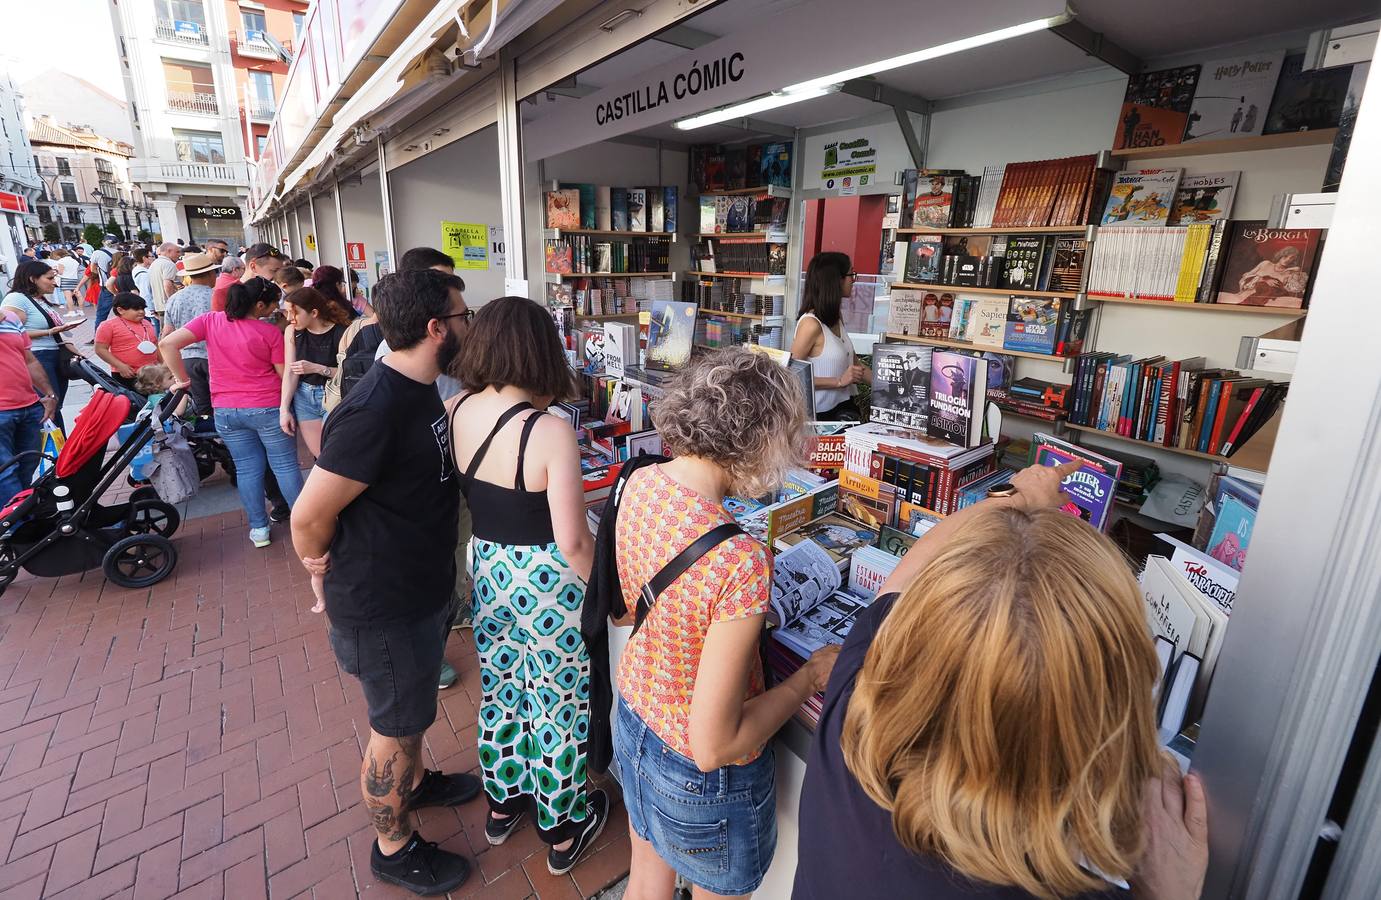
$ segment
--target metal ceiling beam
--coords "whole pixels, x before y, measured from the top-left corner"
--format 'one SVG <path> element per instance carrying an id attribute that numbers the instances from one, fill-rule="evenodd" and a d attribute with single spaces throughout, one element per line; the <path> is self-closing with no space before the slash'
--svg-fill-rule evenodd
<path id="1" fill-rule="evenodd" d="M 654 35 L 652 39 L 685 49 L 696 49 L 717 39 L 719 37 L 687 25 L 675 25 Z"/>
<path id="2" fill-rule="evenodd" d="M 853 79 L 843 83 L 840 88 L 840 92 L 874 102 L 923 114 L 929 114 L 933 105 L 932 101 L 911 93 L 890 87 L 872 79 Z"/>
<path id="3" fill-rule="evenodd" d="M 1141 59 L 1110 40 L 1102 32 L 1096 32 L 1075 18 L 1063 24 L 1050 27 L 1050 31 L 1082 50 L 1087 54 L 1129 75 L 1137 74 L 1146 67 Z"/>
<path id="4" fill-rule="evenodd" d="M 597 92 L 599 88 L 589 85 L 578 84 L 576 76 L 572 76 L 548 86 L 545 90 L 546 93 L 570 98 L 581 98 Z"/>
<path id="5" fill-rule="evenodd" d="M 791 127 L 754 118 L 744 117 L 716 124 L 730 128 L 736 128 L 746 131 L 782 137 L 795 138 L 796 129 Z"/>

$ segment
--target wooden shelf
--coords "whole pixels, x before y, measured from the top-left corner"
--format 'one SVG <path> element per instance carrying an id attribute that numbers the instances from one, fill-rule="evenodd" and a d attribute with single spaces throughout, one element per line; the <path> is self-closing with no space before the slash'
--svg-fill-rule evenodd
<path id="1" fill-rule="evenodd" d="M 1247 306 L 1230 304 L 1180 302 L 1116 297 L 1102 297 L 1090 295 L 1088 299 L 1094 302 L 1145 306 L 1221 313 L 1267 315 L 1295 318 L 1307 316 L 1307 310 L 1278 307 Z"/>
<path id="2" fill-rule="evenodd" d="M 726 317 L 757 321 L 773 319 L 782 319 L 782 315 L 749 314 L 734 312 L 716 310 L 698 306 L 698 310 L 705 315 Z"/>
<path id="3" fill-rule="evenodd" d="M 639 232 L 624 230 L 563 229 L 557 228 L 544 229 L 544 238 L 550 240 L 557 240 L 566 235 L 581 235 L 632 239 L 637 238 L 650 238 L 666 240 L 674 242 L 676 238 L 676 232 Z"/>
<path id="4" fill-rule="evenodd" d="M 1045 298 L 1061 298 L 1074 299 L 1078 296 L 1078 292 L 1040 291 L 1031 291 L 1007 288 L 1001 288 L 897 282 L 890 286 L 896 288 L 919 290 L 1011 296 L 1019 296 Z"/>
<path id="5" fill-rule="evenodd" d="M 549 275 L 558 274 L 561 279 L 594 278 L 630 278 L 645 277 L 650 278 L 671 277 L 675 274 L 666 270 L 656 272 L 601 272 L 579 273 L 545 273 Z"/>
<path id="6" fill-rule="evenodd" d="M 712 239 L 735 240 L 745 243 L 754 242 L 789 243 L 788 235 L 784 232 L 775 233 L 771 232 L 754 231 L 750 232 L 698 233 L 691 235 L 697 239 Z"/>
<path id="7" fill-rule="evenodd" d="M 747 278 L 754 279 L 785 278 L 785 274 L 775 274 L 760 272 L 729 272 L 709 273 L 690 271 L 689 275 L 700 278 Z"/>
<path id="8" fill-rule="evenodd" d="M 1216 154 L 1257 151 L 1332 144 L 1337 134 L 1337 128 L 1264 135 L 1140 148 L 1129 148 L 1110 151 L 1114 158 L 1129 160 L 1146 159 L 1163 159 Z"/>
<path id="9" fill-rule="evenodd" d="M 572 317 L 576 319 L 597 320 L 601 321 L 633 318 L 640 316 L 638 311 L 617 313 L 605 314 L 587 314 L 575 313 Z"/>
<path id="10" fill-rule="evenodd" d="M 1161 444 L 1133 438 L 1065 421 L 1065 427 L 1072 430 L 1152 449 L 1211 462 L 1217 462 L 1257 471 L 1265 471 L 1269 461 L 1279 423 L 1281 409 L 1277 409 L 1274 414 L 1231 458 L 1177 447 L 1166 447 Z"/>
<path id="11" fill-rule="evenodd" d="M 701 192 L 698 196 L 751 196 L 766 195 L 774 197 L 789 198 L 791 194 L 791 188 L 776 185 L 770 185 L 757 187 L 725 190 L 710 190 Z"/>
<path id="12" fill-rule="evenodd" d="M 983 235 L 1059 234 L 1082 234 L 1091 226 L 1085 225 L 1061 226 L 994 227 L 949 227 L 939 228 L 911 227 L 896 229 L 898 234 Z"/>
<path id="13" fill-rule="evenodd" d="M 888 340 L 929 345 L 947 348 L 986 352 L 1020 358 L 1062 363 L 1074 358 L 1022 351 L 1008 350 L 1000 346 L 977 345 L 972 343 L 936 338 L 926 338 L 915 336 L 886 333 L 882 335 Z"/>

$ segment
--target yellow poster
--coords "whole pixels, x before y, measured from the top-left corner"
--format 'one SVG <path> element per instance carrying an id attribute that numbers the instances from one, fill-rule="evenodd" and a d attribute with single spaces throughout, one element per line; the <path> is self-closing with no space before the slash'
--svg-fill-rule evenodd
<path id="1" fill-rule="evenodd" d="M 486 224 L 464 223 L 445 221 L 441 223 L 442 240 L 441 249 L 454 260 L 456 269 L 461 270 L 485 270 L 489 269 L 488 245 L 489 229 Z"/>

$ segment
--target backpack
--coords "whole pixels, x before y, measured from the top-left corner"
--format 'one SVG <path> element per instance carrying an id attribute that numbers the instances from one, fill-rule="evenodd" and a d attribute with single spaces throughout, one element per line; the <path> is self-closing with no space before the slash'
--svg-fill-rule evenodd
<path id="1" fill-rule="evenodd" d="M 368 372 L 375 362 L 375 354 L 383 339 L 381 328 L 376 322 L 362 328 L 352 340 L 340 365 L 340 395 L 343 400 Z"/>

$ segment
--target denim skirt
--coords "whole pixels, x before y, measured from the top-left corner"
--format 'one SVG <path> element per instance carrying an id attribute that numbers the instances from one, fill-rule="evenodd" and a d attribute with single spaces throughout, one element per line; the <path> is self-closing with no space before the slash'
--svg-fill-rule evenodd
<path id="1" fill-rule="evenodd" d="M 663 860 L 690 882 L 719 895 L 749 894 L 759 887 L 773 858 L 777 837 L 775 813 L 775 761 L 770 744 L 751 764 L 726 766 L 703 773 L 694 762 L 666 745 L 620 697 L 615 715 L 614 752 L 631 827 L 640 838 L 649 842 Z"/>

